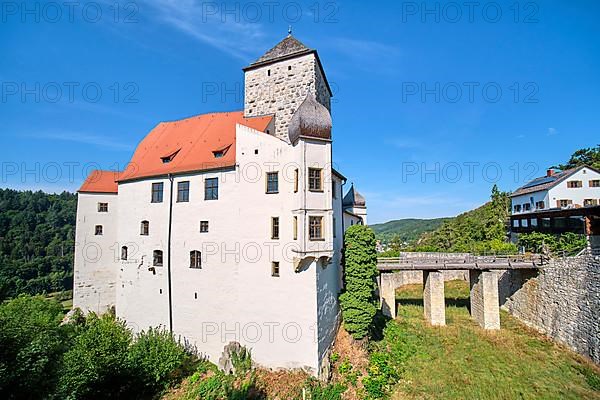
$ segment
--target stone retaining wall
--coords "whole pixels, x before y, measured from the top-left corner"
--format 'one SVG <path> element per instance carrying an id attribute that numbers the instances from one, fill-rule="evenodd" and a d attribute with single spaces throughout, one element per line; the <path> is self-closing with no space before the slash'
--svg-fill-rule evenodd
<path id="1" fill-rule="evenodd" d="M 586 255 L 578 257 L 569 257 L 551 260 L 550 265 L 539 272 L 515 270 L 501 272 L 499 276 L 499 295 L 501 307 L 525 323 L 581 354 L 600 364 L 600 257 Z"/>

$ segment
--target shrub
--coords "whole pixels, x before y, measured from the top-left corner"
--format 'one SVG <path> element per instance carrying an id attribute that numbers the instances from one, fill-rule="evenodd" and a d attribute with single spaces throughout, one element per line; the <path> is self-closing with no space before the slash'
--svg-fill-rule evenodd
<path id="1" fill-rule="evenodd" d="M 375 235 L 371 229 L 362 225 L 353 225 L 345 232 L 344 243 L 344 276 L 345 290 L 340 296 L 340 301 L 345 329 L 356 339 L 361 339 L 367 335 L 372 324 L 377 308 L 377 300 L 375 295 L 377 270 L 376 265 L 377 259 Z"/>
<path id="2" fill-rule="evenodd" d="M 61 327 L 60 323 L 63 316 L 62 307 L 59 302 L 47 300 L 42 297 L 21 296 L 0 306 L 0 397 L 5 399 L 18 398 L 44 398 L 53 391 L 57 378 L 56 364 L 59 364 L 64 350 L 67 333 L 66 327 Z"/>
<path id="3" fill-rule="evenodd" d="M 151 328 L 146 332 L 141 332 L 128 350 L 128 359 L 132 373 L 136 375 L 136 380 L 141 392 L 151 395 L 162 391 L 181 380 L 194 371 L 196 357 L 174 338 L 173 334 L 162 328 Z"/>
<path id="4" fill-rule="evenodd" d="M 61 398 L 72 399 L 118 398 L 124 396 L 130 388 L 132 375 L 128 364 L 128 350 L 132 340 L 132 334 L 122 321 L 116 320 L 111 314 L 106 314 L 99 317 L 92 313 L 87 318 L 86 323 L 81 332 L 74 340 L 71 349 L 64 355 L 64 363 L 60 373 L 59 392 Z"/>

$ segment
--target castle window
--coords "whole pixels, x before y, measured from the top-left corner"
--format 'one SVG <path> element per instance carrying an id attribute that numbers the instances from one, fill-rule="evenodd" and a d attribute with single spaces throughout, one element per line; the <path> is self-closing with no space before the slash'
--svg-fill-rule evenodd
<path id="1" fill-rule="evenodd" d="M 323 232 L 322 225 L 323 217 L 319 216 L 310 216 L 309 219 L 309 236 L 310 240 L 322 240 L 323 238 Z"/>
<path id="2" fill-rule="evenodd" d="M 322 185 L 322 169 L 316 168 L 309 168 L 308 170 L 309 190 L 312 191 L 321 191 L 323 190 Z"/>
<path id="3" fill-rule="evenodd" d="M 257 149 L 255 149 L 254 152 L 255 155 L 258 155 L 259 154 L 259 150 Z"/>
<path id="4" fill-rule="evenodd" d="M 278 193 L 278 172 L 268 172 L 267 175 L 266 189 L 266 193 L 269 194 Z"/>
<path id="5" fill-rule="evenodd" d="M 288 67 L 288 71 L 291 71 L 292 67 L 291 65 L 289 66 Z"/>
<path id="6" fill-rule="evenodd" d="M 141 224 L 140 231 L 140 235 L 147 236 L 149 235 L 149 222 L 147 221 L 142 221 Z"/>
<path id="7" fill-rule="evenodd" d="M 154 250 L 153 253 L 153 266 L 163 266 L 163 251 L 159 250 Z"/>
<path id="8" fill-rule="evenodd" d="M 108 212 L 108 203 L 98 203 L 98 212 Z"/>
<path id="9" fill-rule="evenodd" d="M 100 236 L 103 235 L 103 226 L 101 225 L 96 225 L 95 228 L 95 234 L 96 236 Z"/>
<path id="10" fill-rule="evenodd" d="M 271 273 L 272 277 L 279 277 L 280 275 L 280 263 L 276 261 L 273 261 L 271 265 Z"/>
<path id="11" fill-rule="evenodd" d="M 201 268 L 201 252 L 196 250 L 190 252 L 190 268 L 195 268 L 197 269 Z"/>
<path id="12" fill-rule="evenodd" d="M 267 76 L 271 76 L 271 70 L 269 70 L 271 69 L 267 70 Z"/>
<path id="13" fill-rule="evenodd" d="M 514 211 L 517 212 L 521 212 L 521 208 L 522 208 L 520 204 L 518 204 L 514 206 Z"/>
<path id="14" fill-rule="evenodd" d="M 123 246 L 121 249 L 121 260 L 127 260 L 128 258 L 128 250 L 127 246 Z"/>
<path id="15" fill-rule="evenodd" d="M 205 200 L 217 200 L 218 198 L 218 178 L 207 178 L 205 181 Z"/>
<path id="16" fill-rule="evenodd" d="M 200 221 L 200 233 L 208 233 L 209 229 L 209 222 L 207 221 Z"/>
<path id="17" fill-rule="evenodd" d="M 543 209 L 545 208 L 545 204 L 544 201 L 539 201 L 537 202 L 536 203 L 536 209 Z"/>
<path id="18" fill-rule="evenodd" d="M 294 174 L 294 191 L 295 193 L 298 192 L 299 173 L 299 170 L 297 169 L 295 169 Z"/>
<path id="19" fill-rule="evenodd" d="M 189 181 L 184 181 L 182 182 L 178 182 L 177 202 L 189 202 Z"/>
<path id="20" fill-rule="evenodd" d="M 162 162 L 165 164 L 170 163 L 178 153 L 180 150 L 179 148 L 178 150 L 167 156 L 163 157 L 161 157 Z"/>
<path id="21" fill-rule="evenodd" d="M 272 217 L 271 220 L 271 239 L 279 239 L 279 217 Z"/>
<path id="22" fill-rule="evenodd" d="M 293 218 L 293 240 L 297 240 L 298 238 L 298 218 L 299 217 L 295 216 Z"/>
<path id="23" fill-rule="evenodd" d="M 158 183 L 152 183 L 152 193 L 151 202 L 154 203 L 159 203 L 163 202 L 163 188 L 164 186 L 162 182 Z"/>
<path id="24" fill-rule="evenodd" d="M 598 203 L 596 199 L 584 199 L 583 204 L 585 206 L 594 206 L 598 205 Z"/>
<path id="25" fill-rule="evenodd" d="M 567 187 L 570 188 L 581 188 L 582 186 L 582 181 L 568 181 L 567 183 Z"/>
<path id="26" fill-rule="evenodd" d="M 529 203 L 524 203 L 523 206 L 523 211 L 530 211 L 531 207 L 531 204 Z"/>
<path id="27" fill-rule="evenodd" d="M 589 187 L 600 187 L 600 180 L 590 180 L 589 183 Z"/>

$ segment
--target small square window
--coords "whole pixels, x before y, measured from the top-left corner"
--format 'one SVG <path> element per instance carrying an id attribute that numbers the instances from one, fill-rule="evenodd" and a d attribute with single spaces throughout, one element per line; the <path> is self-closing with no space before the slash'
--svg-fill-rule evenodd
<path id="1" fill-rule="evenodd" d="M 140 235 L 147 236 L 149 235 L 149 222 L 147 221 L 142 221 L 141 224 L 140 231 Z"/>
<path id="2" fill-rule="evenodd" d="M 273 261 L 271 267 L 271 273 L 272 277 L 279 277 L 280 275 L 280 263 L 276 261 Z"/>
<path id="3" fill-rule="evenodd" d="M 203 233 L 208 233 L 209 229 L 209 222 L 207 221 L 200 221 L 200 232 Z"/>
<path id="4" fill-rule="evenodd" d="M 98 212 L 108 212 L 108 203 L 98 203 Z"/>
<path id="5" fill-rule="evenodd" d="M 267 194 L 271 194 L 278 193 L 278 172 L 269 172 L 267 173 L 266 186 L 266 192 Z"/>
<path id="6" fill-rule="evenodd" d="M 96 225 L 95 228 L 95 234 L 96 236 L 100 236 L 103 235 L 103 226 L 101 225 Z"/>
<path id="7" fill-rule="evenodd" d="M 568 181 L 567 183 L 567 187 L 570 188 L 581 188 L 582 186 L 582 181 Z"/>
<path id="8" fill-rule="evenodd" d="M 589 183 L 589 187 L 600 187 L 600 180 L 590 180 Z"/>

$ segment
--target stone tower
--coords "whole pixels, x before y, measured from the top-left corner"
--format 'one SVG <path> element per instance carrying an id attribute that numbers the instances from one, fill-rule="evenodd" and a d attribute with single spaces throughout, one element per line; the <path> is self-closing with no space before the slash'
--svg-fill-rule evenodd
<path id="1" fill-rule="evenodd" d="M 316 50 L 308 48 L 290 34 L 250 65 L 243 69 L 245 73 L 245 83 L 244 116 L 249 117 L 268 115 L 275 115 L 275 131 L 270 133 L 289 143 L 288 130 L 288 125 L 294 113 L 311 93 L 329 112 L 332 93 Z"/>

